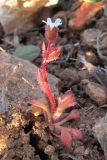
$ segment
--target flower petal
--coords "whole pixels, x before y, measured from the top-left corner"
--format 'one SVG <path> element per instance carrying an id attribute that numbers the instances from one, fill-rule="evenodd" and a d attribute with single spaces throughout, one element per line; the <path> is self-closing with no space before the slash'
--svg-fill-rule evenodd
<path id="1" fill-rule="evenodd" d="M 54 23 L 55 27 L 59 27 L 57 26 L 62 25 L 61 19 L 60 18 L 56 19 L 56 21 Z"/>
<path id="2" fill-rule="evenodd" d="M 43 20 L 41 21 L 46 24 L 47 24 L 47 22 Z"/>
<path id="3" fill-rule="evenodd" d="M 47 18 L 47 25 L 50 25 L 52 22 L 51 18 Z"/>
<path id="4" fill-rule="evenodd" d="M 42 22 L 44 22 L 46 24 L 52 29 L 56 27 L 56 28 L 60 25 L 62 24 L 61 19 L 59 18 L 54 21 L 56 22 L 52 22 L 51 18 L 47 18 L 47 21 L 42 20 Z"/>

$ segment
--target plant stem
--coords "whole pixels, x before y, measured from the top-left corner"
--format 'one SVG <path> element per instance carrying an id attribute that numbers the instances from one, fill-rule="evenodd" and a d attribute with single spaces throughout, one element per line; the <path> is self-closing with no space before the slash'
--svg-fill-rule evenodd
<path id="1" fill-rule="evenodd" d="M 42 62 L 42 69 L 44 78 L 44 82 L 45 80 L 47 87 L 46 85 L 47 89 L 47 92 L 46 93 L 48 97 L 51 104 L 51 105 L 52 109 L 51 107 L 52 111 L 55 111 L 56 107 L 56 105 L 55 101 L 54 96 L 50 87 L 47 76 L 46 65 L 47 64 L 46 60 L 48 59 L 49 53 L 49 46 L 45 54 L 43 55 L 45 55 Z"/>

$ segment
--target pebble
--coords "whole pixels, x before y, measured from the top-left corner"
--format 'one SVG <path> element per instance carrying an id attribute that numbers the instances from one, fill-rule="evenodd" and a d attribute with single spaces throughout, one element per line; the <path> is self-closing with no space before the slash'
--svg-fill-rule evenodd
<path id="1" fill-rule="evenodd" d="M 107 94 L 105 88 L 100 85 L 100 84 L 93 82 L 92 82 L 88 80 L 85 79 L 81 81 L 82 86 L 88 96 L 95 102 L 99 105 L 103 105 L 107 103 Z"/>
<path id="2" fill-rule="evenodd" d="M 100 29 L 92 28 L 88 29 L 87 29 L 81 33 L 81 38 L 82 42 L 83 42 L 87 45 L 91 47 L 93 47 L 97 48 L 97 38 L 101 31 Z M 105 49 L 106 48 L 107 50 L 107 39 L 106 32 L 102 32 L 104 33 L 101 33 L 99 42 L 100 46 L 99 44 L 100 49 Z"/>
<path id="3" fill-rule="evenodd" d="M 107 160 L 107 112 L 106 115 L 104 117 L 97 120 L 95 126 L 94 124 L 93 130 L 95 138 L 97 138 L 101 146 L 103 151 L 104 151 L 105 159 L 106 160 Z"/>
<path id="4" fill-rule="evenodd" d="M 47 155 L 51 155 L 55 152 L 55 148 L 51 145 L 48 145 L 47 147 L 46 145 L 45 152 Z"/>

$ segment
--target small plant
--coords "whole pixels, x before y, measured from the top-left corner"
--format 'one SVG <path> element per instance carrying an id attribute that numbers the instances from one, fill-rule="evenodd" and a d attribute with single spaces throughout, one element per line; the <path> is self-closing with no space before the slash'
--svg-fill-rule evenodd
<path id="1" fill-rule="evenodd" d="M 56 103 L 53 93 L 49 84 L 47 74 L 46 68 L 47 64 L 57 59 L 61 53 L 61 48 L 55 46 L 55 41 L 58 35 L 59 28 L 57 27 L 62 24 L 61 19 L 58 18 L 54 23 L 52 22 L 50 18 L 47 18 L 47 22 L 43 20 L 44 23 L 46 23 L 45 32 L 45 36 L 47 40 L 48 44 L 46 49 L 46 47 L 44 42 L 43 41 L 42 48 L 42 57 L 43 55 L 42 66 L 37 71 L 37 79 L 40 86 L 43 92 L 45 93 L 49 100 L 50 104 L 51 105 L 46 105 L 46 104 L 39 100 L 31 100 L 29 103 L 34 106 L 43 109 L 45 113 L 44 115 L 47 122 L 49 126 L 49 128 L 52 134 L 59 138 L 63 143 L 65 146 L 70 147 L 71 145 L 72 140 L 72 136 L 73 136 L 79 140 L 80 140 L 83 138 L 82 134 L 79 130 L 74 128 L 70 128 L 62 126 L 65 122 L 72 120 L 78 119 L 80 116 L 80 114 L 78 110 L 72 110 L 68 115 L 64 114 L 64 111 L 68 108 L 72 107 L 76 105 L 76 101 L 73 94 L 70 90 L 65 93 L 64 96 L 62 93 L 58 98 Z"/>

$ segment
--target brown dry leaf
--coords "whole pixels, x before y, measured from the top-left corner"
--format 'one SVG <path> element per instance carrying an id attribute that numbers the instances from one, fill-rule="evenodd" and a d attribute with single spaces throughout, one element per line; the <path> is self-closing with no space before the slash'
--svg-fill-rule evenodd
<path id="1" fill-rule="evenodd" d="M 69 26 L 72 27 L 79 28 L 80 27 L 88 20 L 94 15 L 96 14 L 96 12 L 103 8 L 104 4 L 102 2 L 94 3 L 88 2 L 84 2 L 81 6 L 77 11 L 75 15 L 73 20 L 69 22 Z"/>

